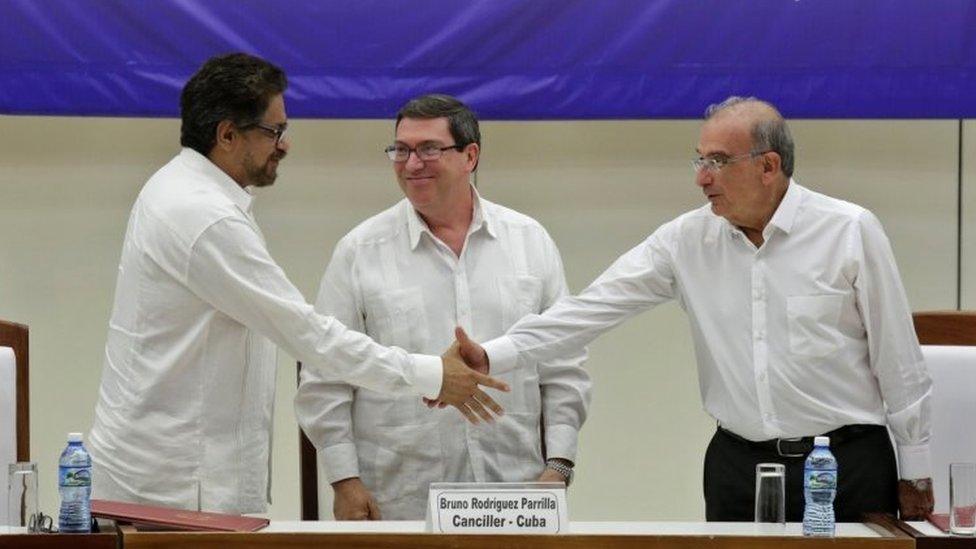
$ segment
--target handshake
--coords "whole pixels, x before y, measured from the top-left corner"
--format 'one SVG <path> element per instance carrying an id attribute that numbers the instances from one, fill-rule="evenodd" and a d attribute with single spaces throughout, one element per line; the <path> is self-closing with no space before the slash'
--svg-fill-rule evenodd
<path id="1" fill-rule="evenodd" d="M 443 377 L 441 390 L 436 400 L 424 399 L 427 406 L 443 408 L 448 405 L 455 406 L 471 423 L 478 424 L 482 420 L 489 422 L 493 421 L 494 417 L 502 414 L 504 409 L 479 387 L 490 387 L 506 392 L 510 391 L 509 385 L 487 375 L 489 370 L 489 364 L 486 352 L 479 344 L 471 340 L 462 328 L 458 327 L 455 330 L 455 341 L 447 351 L 441 356 L 443 365 Z"/>

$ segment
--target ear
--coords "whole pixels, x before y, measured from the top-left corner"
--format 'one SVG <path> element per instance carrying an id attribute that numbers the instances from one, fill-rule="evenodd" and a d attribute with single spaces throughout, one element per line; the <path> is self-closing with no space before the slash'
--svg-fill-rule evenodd
<path id="1" fill-rule="evenodd" d="M 771 151 L 762 155 L 762 165 L 763 173 L 762 175 L 764 182 L 771 182 L 776 180 L 781 174 L 781 163 L 782 159 L 778 153 Z"/>
<path id="2" fill-rule="evenodd" d="M 476 143 L 471 143 L 465 147 L 464 151 L 467 169 L 469 173 L 473 172 L 477 167 L 480 156 L 480 146 Z"/>
<path id="3" fill-rule="evenodd" d="M 234 146 L 234 141 L 240 138 L 237 128 L 230 120 L 222 120 L 218 125 L 216 129 L 216 139 L 215 146 L 227 151 L 231 150 Z"/>

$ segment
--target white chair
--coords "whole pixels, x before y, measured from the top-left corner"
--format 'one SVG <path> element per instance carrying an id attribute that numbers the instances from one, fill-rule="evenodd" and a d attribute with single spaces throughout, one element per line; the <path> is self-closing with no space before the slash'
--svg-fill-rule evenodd
<path id="1" fill-rule="evenodd" d="M 935 511 L 942 513 L 948 512 L 948 467 L 950 463 L 962 461 L 976 462 L 976 311 L 946 311 L 942 312 L 917 312 L 913 316 L 917 335 L 933 382 L 932 397 L 932 432 L 931 441 Z"/>
<path id="2" fill-rule="evenodd" d="M 28 330 L 27 326 L 0 320 L 0 523 L 5 523 L 7 516 L 7 464 L 19 461 L 29 461 L 28 374 Z"/>

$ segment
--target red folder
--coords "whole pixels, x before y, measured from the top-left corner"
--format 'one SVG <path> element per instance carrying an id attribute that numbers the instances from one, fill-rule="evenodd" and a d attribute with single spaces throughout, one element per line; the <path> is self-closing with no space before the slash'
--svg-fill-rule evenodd
<path id="1" fill-rule="evenodd" d="M 269 525 L 269 519 L 217 513 L 193 511 L 115 501 L 92 499 L 91 504 L 91 516 L 138 524 L 143 524 L 173 528 L 183 530 L 202 531 L 253 532 Z"/>
<path id="2" fill-rule="evenodd" d="M 928 516 L 928 521 L 939 529 L 945 533 L 949 533 L 950 526 L 949 523 L 949 517 L 948 513 L 933 513 Z"/>

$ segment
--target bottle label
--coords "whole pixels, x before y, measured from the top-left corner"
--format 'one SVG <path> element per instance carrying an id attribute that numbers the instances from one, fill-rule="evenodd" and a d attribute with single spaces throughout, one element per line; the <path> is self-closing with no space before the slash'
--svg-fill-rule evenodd
<path id="1" fill-rule="evenodd" d="M 59 473 L 60 486 L 90 486 L 91 484 L 90 468 L 86 467 L 61 467 Z"/>
<path id="2" fill-rule="evenodd" d="M 818 470 L 808 470 L 806 474 L 806 487 L 812 490 L 831 490 L 836 488 L 837 484 L 837 474 L 836 470 L 817 471 Z"/>

